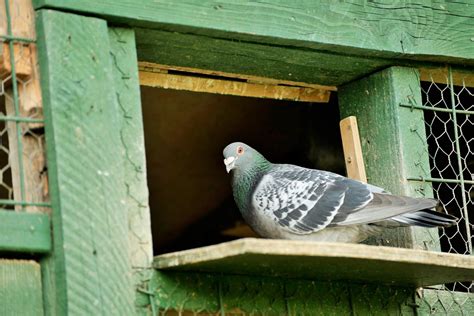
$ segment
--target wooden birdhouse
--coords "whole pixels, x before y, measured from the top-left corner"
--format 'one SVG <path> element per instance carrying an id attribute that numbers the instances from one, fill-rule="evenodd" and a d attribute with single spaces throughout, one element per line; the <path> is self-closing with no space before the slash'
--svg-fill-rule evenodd
<path id="1" fill-rule="evenodd" d="M 474 53 L 473 44 L 474 4 L 457 2 L 412 3 L 344 2 L 319 3 L 287 1 L 126 1 L 0 0 L 0 315 L 364 315 L 368 314 L 437 315 L 468 315 L 474 313 L 474 225 Z M 222 154 L 225 145 L 240 140 L 261 151 L 270 161 L 326 170 L 379 186 L 397 195 L 438 198 L 440 211 L 459 218 L 454 226 L 443 228 L 406 227 L 386 230 L 360 244 L 262 239 L 244 223 L 234 201 Z"/>

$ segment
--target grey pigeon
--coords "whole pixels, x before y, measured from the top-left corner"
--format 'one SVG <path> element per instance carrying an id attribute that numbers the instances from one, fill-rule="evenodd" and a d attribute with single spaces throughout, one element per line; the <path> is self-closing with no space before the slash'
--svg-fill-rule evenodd
<path id="1" fill-rule="evenodd" d="M 455 223 L 457 219 L 450 215 L 432 210 L 439 204 L 435 199 L 398 196 L 387 193 L 381 188 L 350 179 L 334 173 L 286 164 L 274 164 L 265 159 L 260 153 L 244 143 L 237 142 L 229 145 L 223 150 L 224 162 L 227 172 L 232 172 L 232 188 L 235 201 L 242 214 L 244 219 L 257 234 L 265 238 L 343 242 L 360 242 L 388 227 L 395 227 L 415 225 L 425 227 L 449 226 Z"/>

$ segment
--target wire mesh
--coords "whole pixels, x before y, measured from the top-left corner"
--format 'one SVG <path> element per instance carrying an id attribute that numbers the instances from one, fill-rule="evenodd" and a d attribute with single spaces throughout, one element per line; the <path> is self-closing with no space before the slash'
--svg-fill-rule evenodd
<path id="1" fill-rule="evenodd" d="M 474 112 L 474 83 L 471 76 L 458 73 L 453 74 L 450 68 L 445 71 L 433 71 L 426 76 L 421 83 L 423 105 L 418 107 L 424 111 L 425 127 L 431 177 L 422 179 L 432 183 L 434 197 L 440 201 L 443 211 L 458 218 L 456 225 L 439 229 L 439 242 L 442 251 L 452 253 L 467 255 L 473 255 L 474 215 L 474 122 L 472 116 Z M 474 282 L 458 282 L 444 285 L 428 297 L 423 298 L 423 304 L 427 305 L 433 313 L 449 314 L 456 311 L 463 311 L 464 307 L 472 309 L 474 302 Z"/>
<path id="2" fill-rule="evenodd" d="M 16 1 L 2 0 L 0 4 L 0 209 L 33 212 L 48 212 L 50 207 L 47 181 L 45 151 L 44 124 L 42 110 L 35 42 L 34 13 L 31 1 L 23 0 Z"/>

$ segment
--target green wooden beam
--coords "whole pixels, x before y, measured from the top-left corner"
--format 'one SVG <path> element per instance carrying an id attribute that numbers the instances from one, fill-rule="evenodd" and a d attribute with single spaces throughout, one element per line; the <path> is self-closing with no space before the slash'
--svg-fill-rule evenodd
<path id="1" fill-rule="evenodd" d="M 135 28 L 139 60 L 175 66 L 189 67 L 233 73 L 267 77 L 275 79 L 332 85 L 339 85 L 364 76 L 392 65 L 393 61 L 380 58 L 370 58 L 362 56 L 350 56 L 291 47 L 267 45 L 262 43 L 246 42 L 196 35 L 141 28 Z"/>
<path id="2" fill-rule="evenodd" d="M 41 279 L 40 265 L 36 261 L 18 260 L 0 260 L 0 315 L 6 316 L 29 315 L 36 315 L 40 316 L 44 314 L 43 309 Z"/>
<path id="3" fill-rule="evenodd" d="M 53 8 L 103 17 L 113 22 L 127 23 L 130 25 L 164 29 L 186 33 L 194 33 L 216 38 L 222 38 L 284 46 L 295 46 L 337 53 L 376 57 L 412 59 L 429 61 L 474 64 L 474 54 L 471 30 L 474 26 L 474 4 L 468 0 L 455 2 L 439 1 L 426 4 L 415 1 L 389 4 L 377 2 L 363 2 L 358 1 L 323 3 L 311 1 L 298 1 L 282 0 L 269 2 L 253 1 L 224 1 L 206 0 L 200 1 L 146 0 L 138 2 L 131 0 L 108 0 L 104 1 L 82 0 L 75 1 L 61 0 L 34 0 L 36 8 Z"/>
<path id="4" fill-rule="evenodd" d="M 48 314 L 113 315 L 129 315 L 133 313 L 133 288 L 129 258 L 128 235 L 128 212 L 123 203 L 125 199 L 123 144 L 120 139 L 120 112 L 114 84 L 114 72 L 107 23 L 100 19 L 40 9 L 37 16 L 38 46 L 47 148 L 48 167 L 53 213 L 52 221 L 53 225 L 54 245 L 52 256 L 44 262 L 44 273 L 45 303 Z"/>
<path id="5" fill-rule="evenodd" d="M 154 277 L 150 283 L 150 294 L 152 298 L 152 308 L 156 313 L 168 311 L 211 314 L 215 314 L 295 315 L 374 315 L 380 314 L 392 315 L 414 315 L 412 290 L 401 287 L 391 287 L 380 285 L 352 284 L 347 282 L 317 282 L 309 280 L 263 277 L 196 273 L 168 272 L 156 271 Z"/>
<path id="6" fill-rule="evenodd" d="M 421 105 L 421 92 L 419 75 L 416 69 L 397 67 L 393 67 L 339 88 L 339 99 L 341 119 L 352 115 L 357 116 L 363 154 L 369 183 L 380 186 L 396 194 L 410 196 L 432 197 L 432 186 L 427 183 L 406 180 L 412 177 L 430 177 L 430 172 L 424 122 L 423 111 L 400 106 L 400 104 L 408 104 Z M 376 243 L 381 245 L 434 250 L 439 250 L 439 238 L 437 229 L 428 229 L 418 227 L 387 230 L 387 233 L 377 238 Z"/>
<path id="7" fill-rule="evenodd" d="M 48 253 L 51 249 L 51 232 L 49 215 L 37 213 L 30 213 L 7 211 L 0 211 L 0 251 L 13 252 L 42 253 Z"/>

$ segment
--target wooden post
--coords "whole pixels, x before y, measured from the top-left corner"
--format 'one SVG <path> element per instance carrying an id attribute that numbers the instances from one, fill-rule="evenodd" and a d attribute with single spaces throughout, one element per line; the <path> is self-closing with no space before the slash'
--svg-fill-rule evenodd
<path id="1" fill-rule="evenodd" d="M 400 106 L 401 103 L 408 104 L 421 105 L 421 92 L 419 75 L 416 69 L 397 67 L 392 67 L 339 88 L 339 97 L 341 116 L 345 118 L 352 115 L 357 117 L 359 126 L 361 143 L 367 170 L 367 178 L 369 183 L 382 187 L 395 194 L 413 196 L 432 197 L 432 188 L 428 183 L 408 181 L 407 178 L 418 176 L 429 177 L 429 163 L 423 115 L 422 111 Z M 413 248 L 439 250 L 439 239 L 437 229 L 427 229 L 416 227 L 412 228 L 391 229 L 375 240 L 377 244 Z"/>
<path id="2" fill-rule="evenodd" d="M 107 24 L 105 20 L 49 10 L 40 10 L 37 15 L 38 43 L 47 145 L 48 170 L 51 190 L 53 237 L 53 252 L 43 270 L 46 314 L 59 315 L 132 315 L 134 311 L 132 274 L 129 256 L 128 215 L 126 190 L 124 176 L 124 145 L 121 140 L 120 127 L 122 120 L 114 79 L 115 71 L 111 57 L 111 49 Z"/>

